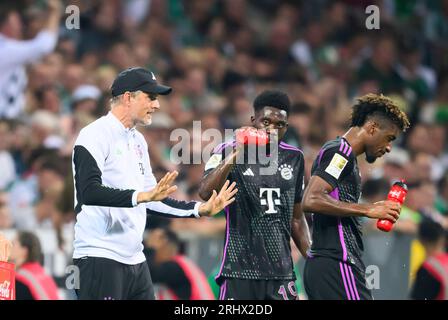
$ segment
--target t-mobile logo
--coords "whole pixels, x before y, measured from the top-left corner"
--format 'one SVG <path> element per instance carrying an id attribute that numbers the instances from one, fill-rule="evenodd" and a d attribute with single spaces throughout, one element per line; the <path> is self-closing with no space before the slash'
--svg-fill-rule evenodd
<path id="1" fill-rule="evenodd" d="M 280 199 L 280 188 L 260 188 L 260 201 L 261 205 L 267 205 L 268 207 L 268 211 L 267 209 L 266 213 L 277 213 L 277 210 L 275 210 L 275 205 L 279 205 L 281 204 Z M 266 191 L 267 193 L 267 198 L 263 198 L 263 196 Z M 277 197 L 274 200 L 273 193 L 275 193 Z"/>

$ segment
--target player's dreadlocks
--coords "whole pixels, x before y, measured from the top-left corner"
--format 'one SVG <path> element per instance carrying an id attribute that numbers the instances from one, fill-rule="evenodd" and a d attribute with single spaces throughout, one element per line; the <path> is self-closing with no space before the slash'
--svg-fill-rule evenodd
<path id="1" fill-rule="evenodd" d="M 364 125 L 367 119 L 373 116 L 381 116 L 387 118 L 399 127 L 404 132 L 409 128 L 410 124 L 407 116 L 397 105 L 393 100 L 385 96 L 370 93 L 357 99 L 357 103 L 352 107 L 351 122 L 351 127 L 360 126 Z"/>

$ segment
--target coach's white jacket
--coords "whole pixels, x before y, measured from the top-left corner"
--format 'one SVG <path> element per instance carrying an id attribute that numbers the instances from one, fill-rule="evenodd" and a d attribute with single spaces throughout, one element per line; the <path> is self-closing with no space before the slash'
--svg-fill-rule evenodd
<path id="1" fill-rule="evenodd" d="M 107 116 L 102 117 L 82 129 L 76 141 L 72 157 L 75 195 L 75 211 L 77 218 L 75 229 L 74 249 L 73 258 L 78 258 L 89 256 L 108 258 L 122 263 L 131 265 L 145 262 L 142 243 L 147 213 L 167 215 L 178 217 L 199 217 L 198 210 L 200 202 L 184 202 L 168 198 L 162 201 L 151 202 L 137 205 L 137 193 L 143 191 L 148 191 L 156 185 L 156 180 L 152 172 L 148 151 L 148 147 L 143 135 L 134 128 L 126 129 L 123 125 L 110 111 Z"/>

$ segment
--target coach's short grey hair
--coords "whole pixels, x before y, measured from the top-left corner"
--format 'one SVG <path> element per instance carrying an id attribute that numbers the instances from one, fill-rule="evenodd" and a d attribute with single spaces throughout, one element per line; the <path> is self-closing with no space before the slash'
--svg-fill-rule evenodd
<path id="1" fill-rule="evenodd" d="M 123 94 L 113 97 L 109 100 L 109 101 L 111 108 L 112 108 L 117 105 L 120 101 L 124 93 Z M 139 90 L 138 91 L 132 92 L 130 92 L 132 98 L 133 97 L 134 97 L 143 91 Z"/>

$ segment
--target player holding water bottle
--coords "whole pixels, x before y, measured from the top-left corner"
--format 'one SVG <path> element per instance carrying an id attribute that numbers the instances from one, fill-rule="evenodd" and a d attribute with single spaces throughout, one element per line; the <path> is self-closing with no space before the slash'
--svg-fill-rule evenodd
<path id="1" fill-rule="evenodd" d="M 370 94 L 360 97 L 353 107 L 350 128 L 343 136 L 324 144 L 312 166 L 312 176 L 303 196 L 303 207 L 305 211 L 313 213 L 313 239 L 310 257 L 306 262 L 304 272 L 304 285 L 309 299 L 338 299 L 359 300 L 372 299 L 372 295 L 365 282 L 365 266 L 361 258 L 363 250 L 361 226 L 361 217 L 376 219 L 384 219 L 394 222 L 398 219 L 401 207 L 400 202 L 390 200 L 382 201 L 372 204 L 358 204 L 361 192 L 361 181 L 357 161 L 358 156 L 365 154 L 367 162 L 372 163 L 378 158 L 391 151 L 392 143 L 401 131 L 405 131 L 410 125 L 407 117 L 392 100 L 382 95 Z"/>
<path id="2" fill-rule="evenodd" d="M 257 96 L 254 102 L 254 115 L 251 119 L 254 127 L 245 127 L 236 131 L 234 141 L 218 145 L 205 168 L 205 175 L 199 191 L 201 197 L 207 200 L 213 190 L 220 187 L 227 179 L 236 182 L 239 190 L 235 202 L 226 208 L 227 228 L 222 263 L 216 279 L 220 287 L 220 299 L 287 300 L 296 299 L 297 293 L 294 282 L 296 278 L 293 269 L 290 242 L 291 236 L 304 257 L 310 245 L 309 229 L 301 208 L 304 171 L 304 157 L 299 149 L 281 141 L 286 132 L 290 102 L 287 95 L 278 91 L 266 91 Z M 266 153 L 264 158 L 271 161 L 262 163 L 263 154 L 260 150 Z"/>

